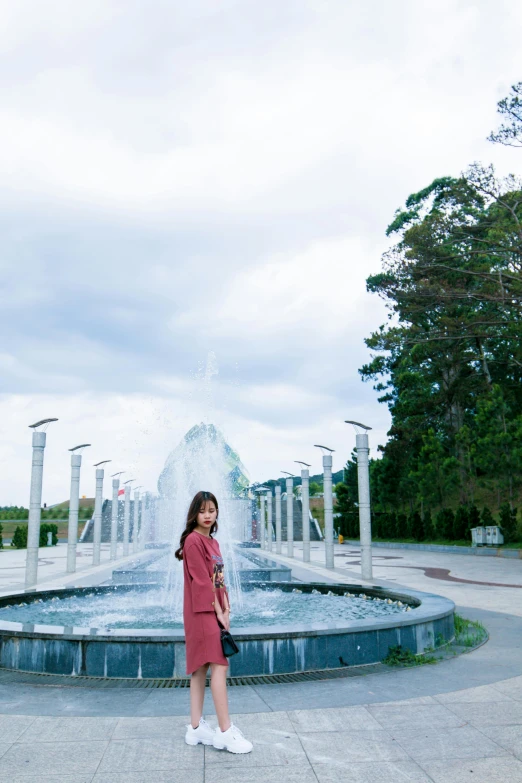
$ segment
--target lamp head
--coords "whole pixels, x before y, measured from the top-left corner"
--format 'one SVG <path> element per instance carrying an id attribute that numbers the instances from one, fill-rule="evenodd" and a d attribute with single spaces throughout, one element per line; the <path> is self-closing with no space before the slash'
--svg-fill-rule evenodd
<path id="1" fill-rule="evenodd" d="M 27 425 L 30 427 L 28 428 L 36 429 L 42 426 L 44 427 L 44 431 L 46 430 L 48 425 L 53 422 L 58 421 L 58 419 L 56 418 L 48 418 L 39 421 L 31 425 Z"/>

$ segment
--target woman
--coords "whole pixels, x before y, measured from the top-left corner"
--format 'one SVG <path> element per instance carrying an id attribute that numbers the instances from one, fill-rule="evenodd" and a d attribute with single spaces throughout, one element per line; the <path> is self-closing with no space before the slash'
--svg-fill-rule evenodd
<path id="1" fill-rule="evenodd" d="M 226 682 L 228 662 L 222 651 L 220 626 L 230 630 L 230 607 L 224 579 L 224 566 L 218 542 L 212 537 L 218 528 L 217 520 L 219 511 L 217 499 L 212 493 L 200 491 L 196 494 L 191 503 L 187 516 L 187 523 L 180 540 L 180 546 L 174 555 L 184 563 L 184 619 L 187 674 L 191 674 L 190 696 L 191 704 L 191 724 L 187 726 L 185 740 L 189 745 L 205 744 L 234 753 L 249 753 L 253 746 L 230 720 L 227 699 Z M 202 717 L 206 678 L 209 665 L 211 669 L 211 690 L 219 725 L 214 731 Z"/>

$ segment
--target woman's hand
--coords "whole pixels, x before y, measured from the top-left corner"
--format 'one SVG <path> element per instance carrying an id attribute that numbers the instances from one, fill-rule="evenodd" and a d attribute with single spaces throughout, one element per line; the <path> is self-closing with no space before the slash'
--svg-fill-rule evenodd
<path id="1" fill-rule="evenodd" d="M 227 596 L 225 592 L 223 596 L 224 600 L 224 610 L 219 603 L 216 603 L 216 614 L 218 620 L 224 628 L 228 631 L 230 630 L 230 608 Z"/>

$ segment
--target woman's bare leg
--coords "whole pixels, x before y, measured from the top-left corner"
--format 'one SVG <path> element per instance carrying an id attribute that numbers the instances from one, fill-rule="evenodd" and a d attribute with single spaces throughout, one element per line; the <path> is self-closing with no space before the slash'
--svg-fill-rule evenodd
<path id="1" fill-rule="evenodd" d="M 211 690 L 217 717 L 219 726 L 223 732 L 229 729 L 231 724 L 229 714 L 226 681 L 228 670 L 228 666 L 211 662 Z"/>
<path id="2" fill-rule="evenodd" d="M 194 729 L 198 727 L 203 711 L 206 677 L 208 669 L 208 664 L 204 664 L 191 675 L 190 690 L 191 718 L 191 724 Z"/>

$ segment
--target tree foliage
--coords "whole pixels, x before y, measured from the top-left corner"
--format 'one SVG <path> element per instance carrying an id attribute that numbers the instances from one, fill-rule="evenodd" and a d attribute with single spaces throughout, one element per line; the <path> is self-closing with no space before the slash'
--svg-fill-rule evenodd
<path id="1" fill-rule="evenodd" d="M 376 512 L 395 512 L 396 527 L 421 536 L 434 527 L 443 538 L 466 537 L 480 516 L 475 504 L 478 489 L 495 493 L 497 512 L 504 501 L 513 510 L 522 482 L 522 181 L 513 175 L 499 179 L 492 166 L 473 165 L 459 177 L 441 176 L 407 198 L 403 207 L 397 210 L 386 232 L 396 243 L 383 255 L 381 271 L 367 278 L 367 289 L 385 300 L 389 318 L 365 340 L 372 357 L 360 370 L 363 380 L 372 381 L 381 401 L 388 405 L 392 418 L 388 441 L 371 470 L 372 501 Z M 510 95 L 497 105 L 505 123 L 489 138 L 493 141 L 522 147 L 522 82 L 513 87 Z M 452 497 L 463 507 L 456 515 L 446 507 Z"/>

